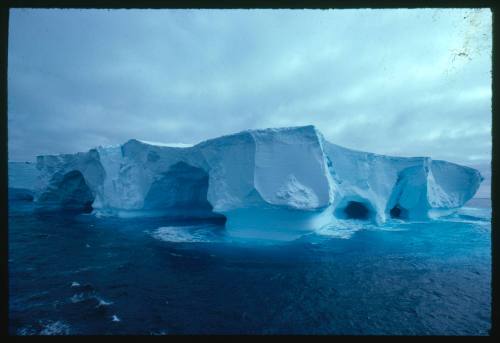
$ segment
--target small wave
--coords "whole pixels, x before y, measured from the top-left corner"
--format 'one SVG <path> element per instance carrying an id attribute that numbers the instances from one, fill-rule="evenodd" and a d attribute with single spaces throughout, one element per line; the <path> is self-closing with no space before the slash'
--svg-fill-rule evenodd
<path id="1" fill-rule="evenodd" d="M 55 321 L 53 322 L 44 323 L 43 328 L 39 333 L 41 335 L 68 335 L 70 331 L 70 326 L 67 324 L 61 321 Z"/>
<path id="2" fill-rule="evenodd" d="M 371 230 L 386 231 L 396 232 L 403 231 L 408 231 L 408 228 L 405 228 L 401 226 L 396 226 L 385 225 L 378 227 L 374 228 L 370 228 Z"/>
<path id="3" fill-rule="evenodd" d="M 337 220 L 324 226 L 319 229 L 315 230 L 315 233 L 320 235 L 334 238 L 345 239 L 349 239 L 358 231 L 367 228 L 367 224 L 354 221 Z"/>
<path id="4" fill-rule="evenodd" d="M 121 320 L 117 315 L 113 315 L 112 317 L 112 321 L 115 322 L 120 322 Z"/>
<path id="5" fill-rule="evenodd" d="M 458 218 L 471 221 L 490 221 L 484 218 L 468 215 L 458 215 Z"/>
<path id="6" fill-rule="evenodd" d="M 71 302 L 74 303 L 78 303 L 88 299 L 89 298 L 86 294 L 82 293 L 77 293 L 79 294 L 74 294 L 70 299 Z"/>
<path id="7" fill-rule="evenodd" d="M 458 223 L 475 224 L 481 226 L 491 226 L 491 214 L 490 210 L 481 209 L 477 208 L 461 208 L 458 212 L 448 216 L 438 218 L 437 220 L 443 222 Z"/>
<path id="8" fill-rule="evenodd" d="M 168 335 L 168 330 L 160 330 L 158 331 L 150 331 L 150 335 Z"/>
<path id="9" fill-rule="evenodd" d="M 105 301 L 105 300 L 98 297 L 94 297 L 98 300 L 98 303 L 96 307 L 98 307 L 109 306 L 113 304 L 113 302 L 109 301 Z"/>
<path id="10" fill-rule="evenodd" d="M 75 281 L 73 281 L 71 285 L 71 287 L 80 287 L 80 283 L 79 283 Z"/>
<path id="11" fill-rule="evenodd" d="M 388 231 L 393 232 L 408 231 L 409 228 L 407 227 L 409 223 L 402 220 L 392 219 L 381 225 L 359 221 L 337 219 L 315 231 L 316 234 L 329 237 L 343 239 L 349 239 L 357 232 L 362 230 L 375 231 Z"/>
<path id="12" fill-rule="evenodd" d="M 181 243 L 191 242 L 202 243 L 206 243 L 220 241 L 220 237 L 218 237 L 214 232 L 218 227 L 215 225 L 194 225 L 190 226 L 177 226 L 159 227 L 158 229 L 151 233 L 152 237 L 159 240 L 168 242 Z"/>
<path id="13" fill-rule="evenodd" d="M 67 271 L 63 272 L 63 274 L 77 274 L 90 271 L 93 271 L 106 268 L 107 267 L 101 265 L 99 266 L 87 266 L 76 269 L 77 270 Z"/>
<path id="14" fill-rule="evenodd" d="M 83 302 L 90 301 L 97 303 L 95 307 L 98 308 L 110 306 L 114 303 L 106 300 L 97 295 L 93 292 L 91 293 L 79 293 L 75 294 L 71 297 L 70 298 L 70 302 L 75 304 Z"/>
<path id="15" fill-rule="evenodd" d="M 70 327 L 68 324 L 61 321 L 53 321 L 41 320 L 36 324 L 25 327 L 18 329 L 16 333 L 21 336 L 42 335 L 68 335 L 70 332 Z"/>
<path id="16" fill-rule="evenodd" d="M 115 215 L 116 214 L 112 211 L 108 210 L 97 209 L 95 209 L 89 214 L 97 218 L 101 218 L 114 217 Z"/>
<path id="17" fill-rule="evenodd" d="M 477 227 L 487 228 L 491 227 L 491 223 L 490 221 L 482 220 L 472 220 L 458 217 L 456 218 L 452 218 L 442 219 L 441 222 L 452 223 L 471 224 L 472 224 Z"/>
<path id="18" fill-rule="evenodd" d="M 22 336 L 37 335 L 38 333 L 39 332 L 35 329 L 31 327 L 24 327 L 17 330 L 17 335 Z"/>

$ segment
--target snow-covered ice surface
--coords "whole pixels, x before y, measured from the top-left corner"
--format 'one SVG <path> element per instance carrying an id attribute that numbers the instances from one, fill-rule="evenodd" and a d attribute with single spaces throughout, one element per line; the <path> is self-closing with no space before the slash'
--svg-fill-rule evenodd
<path id="1" fill-rule="evenodd" d="M 474 196 L 483 178 L 477 170 L 449 162 L 433 160 L 428 157 L 403 158 L 380 155 L 348 149 L 328 142 L 314 126 L 297 127 L 246 131 L 209 140 L 193 145 L 157 143 L 132 139 L 120 146 L 97 148 L 74 154 L 38 156 L 36 166 L 37 180 L 32 180 L 32 171 L 8 179 L 13 185 L 27 187 L 34 191 L 35 202 L 40 209 L 60 208 L 93 210 L 96 215 L 129 217 L 142 216 L 164 216 L 188 218 L 226 217 L 226 229 L 245 236 L 259 230 L 296 232 L 321 230 L 337 221 L 361 220 L 368 224 L 380 225 L 390 220 L 422 221 L 449 216 Z"/>
<path id="2" fill-rule="evenodd" d="M 193 144 L 181 143 L 168 143 L 158 142 L 143 140 L 139 140 L 140 142 L 145 143 L 151 145 L 167 147 L 175 147 L 184 148 L 193 146 Z"/>

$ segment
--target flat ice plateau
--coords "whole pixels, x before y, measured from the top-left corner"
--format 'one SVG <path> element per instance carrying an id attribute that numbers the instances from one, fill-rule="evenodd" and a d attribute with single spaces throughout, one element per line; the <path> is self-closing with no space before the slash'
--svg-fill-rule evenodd
<path id="1" fill-rule="evenodd" d="M 352 150 L 328 142 L 314 126 L 296 127 L 245 131 L 208 140 L 192 146 L 185 144 L 163 144 L 132 139 L 120 146 L 95 148 L 88 151 L 69 154 L 37 156 L 36 165 L 27 163 L 9 164 L 9 197 L 32 197 L 39 209 L 85 210 L 92 211 L 99 216 L 160 216 L 212 218 L 226 218 L 226 228 L 242 235 L 253 234 L 253 230 L 281 232 L 315 230 L 340 220 L 360 220 L 379 226 L 391 218 L 409 221 L 427 220 L 452 213 L 474 196 L 483 178 L 477 170 L 445 161 L 433 160 L 428 157 L 394 157 Z"/>

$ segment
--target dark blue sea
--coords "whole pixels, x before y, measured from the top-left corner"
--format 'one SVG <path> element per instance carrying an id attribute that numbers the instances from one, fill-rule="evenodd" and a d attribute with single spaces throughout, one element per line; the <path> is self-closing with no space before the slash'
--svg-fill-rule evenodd
<path id="1" fill-rule="evenodd" d="M 211 222 L 180 222 L 161 218 L 123 219 L 86 214 L 34 213 L 30 202 L 12 200 L 9 205 L 9 331 L 15 335 L 40 335 L 134 334 L 149 335 L 189 334 L 249 334 L 450 335 L 487 335 L 490 328 L 491 302 L 491 206 L 489 200 L 473 199 L 459 213 L 435 221 L 411 223 L 395 221 L 379 227 L 356 222 L 344 223 L 288 242 L 233 239 L 226 233 L 222 225 Z"/>

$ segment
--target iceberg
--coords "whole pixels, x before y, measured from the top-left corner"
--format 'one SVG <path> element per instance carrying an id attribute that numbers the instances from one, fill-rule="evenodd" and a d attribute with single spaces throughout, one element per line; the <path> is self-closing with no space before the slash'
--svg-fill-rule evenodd
<path id="1" fill-rule="evenodd" d="M 223 218 L 227 229 L 242 230 L 241 235 L 252 234 L 252 230 L 307 231 L 319 228 L 337 219 L 365 221 L 379 225 L 391 218 L 403 220 L 428 220 L 447 214 L 457 209 L 474 196 L 483 178 L 477 170 L 445 161 L 433 160 L 428 157 L 393 157 L 348 149 L 327 141 L 314 126 L 304 126 L 245 131 L 204 141 L 195 145 L 179 144 L 165 144 L 131 139 L 122 145 L 110 147 L 97 147 L 83 153 L 38 156 L 36 164 L 37 179 L 32 185 L 35 202 L 40 208 L 89 210 L 101 215 L 132 216 L 169 216 L 211 218 Z"/>

